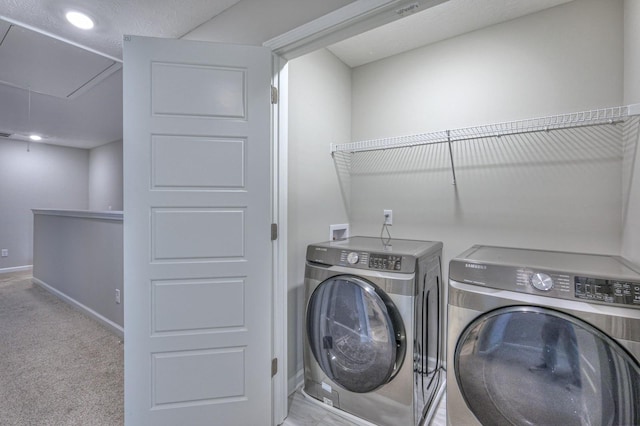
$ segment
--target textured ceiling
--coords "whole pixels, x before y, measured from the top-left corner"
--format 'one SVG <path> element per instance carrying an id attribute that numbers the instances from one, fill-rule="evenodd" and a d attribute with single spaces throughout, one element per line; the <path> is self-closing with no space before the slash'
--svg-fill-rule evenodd
<path id="1" fill-rule="evenodd" d="M 120 61 L 122 54 L 122 38 L 124 34 L 170 38 L 182 38 L 231 43 L 260 44 L 268 39 L 350 3 L 355 0 L 88 0 L 0 0 L 0 101 L 0 133 L 7 133 L 12 140 L 27 140 L 31 132 L 43 135 L 43 143 L 90 149 L 122 138 L 122 71 L 116 71 L 103 78 L 95 77 L 73 96 L 64 99 L 55 95 L 54 91 L 62 89 L 65 78 L 77 73 L 81 67 L 78 62 L 66 59 L 49 46 L 59 46 L 64 41 L 86 48 L 78 55 L 90 57 L 83 60 L 104 60 L 100 55 Z M 64 15 L 70 9 L 84 11 L 96 20 L 96 28 L 90 32 L 76 29 L 66 22 Z M 12 31 L 29 32 L 20 26 L 53 36 L 50 41 L 43 36 L 13 48 L 7 35 Z M 64 69 L 55 74 L 51 61 L 57 61 Z"/>
<path id="2" fill-rule="evenodd" d="M 68 99 L 34 93 L 29 94 L 26 90 L 0 84 L 0 131 L 12 134 L 11 138 L 17 140 L 26 140 L 29 133 L 37 133 L 43 137 L 43 143 L 89 149 L 114 141 L 122 139 L 122 71 L 118 70 L 91 88 L 92 89 L 73 99 Z"/>
<path id="3" fill-rule="evenodd" d="M 60 0 L 0 0 L 0 18 L 6 18 L 74 42 L 115 58 L 122 59 L 122 38 L 123 34 L 172 38 L 178 38 L 182 36 L 240 1 L 239 0 Z M 64 14 L 71 9 L 81 11 L 93 18 L 96 24 L 94 30 L 87 32 L 68 25 L 60 25 L 65 22 Z"/>
<path id="4" fill-rule="evenodd" d="M 10 25 L 0 19 L 0 82 L 16 87 L 56 97 L 69 98 L 79 95 L 121 67 L 121 64 L 114 60 L 87 51 L 75 46 L 16 25 Z"/>
<path id="5" fill-rule="evenodd" d="M 122 58 L 122 35 L 127 34 L 171 38 L 181 38 L 234 43 L 259 44 L 274 36 L 279 35 L 355 0 L 28 0 L 0 0 L 0 17 L 14 24 L 18 23 L 117 60 Z M 91 148 L 122 138 L 122 71 L 117 71 L 73 99 L 63 99 L 32 92 L 30 103 L 28 90 L 18 88 L 30 83 L 8 85 L 0 83 L 0 132 L 12 133 L 11 137 L 24 140 L 31 131 L 44 135 L 47 143 L 85 148 Z M 375 30 L 334 45 L 330 49 L 347 64 L 356 66 L 441 40 L 551 7 L 570 0 L 451 0 L 422 13 L 417 13 Z M 66 24 L 64 13 L 71 9 L 83 11 L 95 19 L 96 28 L 88 33 Z"/>
<path id="6" fill-rule="evenodd" d="M 573 0 L 450 0 L 425 11 L 415 14 L 330 46 L 329 50 L 351 67 L 359 66 L 400 53 L 492 25 L 510 20 L 568 2 Z"/>

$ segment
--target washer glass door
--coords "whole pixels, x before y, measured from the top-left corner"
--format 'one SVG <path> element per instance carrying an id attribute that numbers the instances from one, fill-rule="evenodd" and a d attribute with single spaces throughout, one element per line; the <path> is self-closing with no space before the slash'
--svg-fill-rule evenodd
<path id="1" fill-rule="evenodd" d="M 581 320 L 554 310 L 535 307 L 517 306 L 495 310 L 479 317 L 466 328 L 458 341 L 454 356 L 456 378 L 467 405 L 481 423 L 495 425 L 625 425 L 640 424 L 640 366 L 620 345 L 608 336 Z"/>
<path id="2" fill-rule="evenodd" d="M 349 391 L 361 393 L 372 391 L 388 382 L 400 368 L 405 352 L 405 333 L 401 318 L 394 304 L 386 294 L 374 284 L 359 277 L 343 275 L 331 278 L 321 283 L 311 295 L 307 310 L 307 334 L 311 351 L 325 374 L 336 383 Z"/>

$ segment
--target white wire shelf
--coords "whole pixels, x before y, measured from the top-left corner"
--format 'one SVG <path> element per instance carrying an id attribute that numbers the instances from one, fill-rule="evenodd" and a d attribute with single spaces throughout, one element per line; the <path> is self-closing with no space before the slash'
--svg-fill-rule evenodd
<path id="1" fill-rule="evenodd" d="M 348 152 L 353 153 L 357 152 L 381 150 L 460 141 L 473 139 L 502 136 L 526 133 L 548 131 L 561 129 L 619 123 L 631 116 L 640 115 L 640 104 L 614 107 L 528 119 L 441 131 L 411 135 L 369 140 L 340 144 L 331 144 L 330 151 L 332 155 L 337 152 Z"/>

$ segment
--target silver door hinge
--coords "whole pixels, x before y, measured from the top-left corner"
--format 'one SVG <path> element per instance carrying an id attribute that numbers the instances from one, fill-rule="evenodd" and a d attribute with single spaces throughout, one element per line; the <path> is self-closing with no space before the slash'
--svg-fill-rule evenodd
<path id="1" fill-rule="evenodd" d="M 275 358 L 273 360 L 272 358 L 271 369 L 271 377 L 273 377 L 277 374 L 278 370 L 278 360 L 279 359 Z"/>
<path id="2" fill-rule="evenodd" d="M 278 104 L 278 90 L 275 86 L 271 86 L 271 104 Z"/>
<path id="3" fill-rule="evenodd" d="M 278 225 L 274 223 L 272 223 L 271 226 L 271 240 L 273 241 L 277 239 L 278 237 Z"/>

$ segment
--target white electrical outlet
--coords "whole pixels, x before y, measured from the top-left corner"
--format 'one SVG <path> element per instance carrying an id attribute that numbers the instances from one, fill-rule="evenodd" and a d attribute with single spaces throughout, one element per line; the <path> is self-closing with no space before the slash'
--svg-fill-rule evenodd
<path id="1" fill-rule="evenodd" d="M 120 289 L 116 289 L 115 292 L 115 300 L 117 304 L 120 304 L 121 302 L 121 296 Z"/>
<path id="2" fill-rule="evenodd" d="M 8 249 L 2 249 L 1 252 L 1 257 L 8 257 Z"/>
<path id="3" fill-rule="evenodd" d="M 387 225 L 392 225 L 393 223 L 393 211 L 389 209 L 390 210 L 386 210 L 386 209 L 383 211 L 384 215 L 384 224 Z"/>

